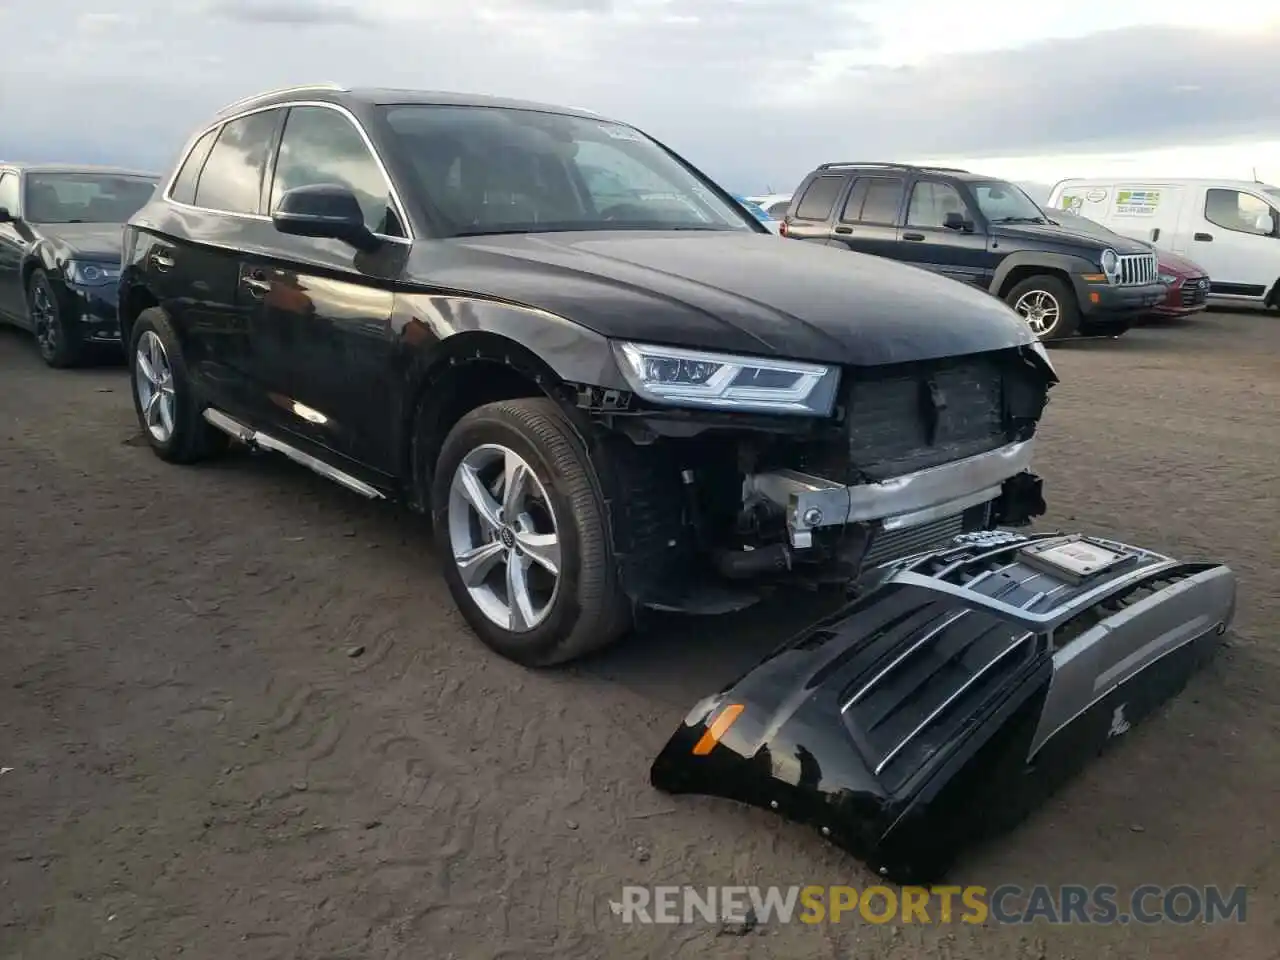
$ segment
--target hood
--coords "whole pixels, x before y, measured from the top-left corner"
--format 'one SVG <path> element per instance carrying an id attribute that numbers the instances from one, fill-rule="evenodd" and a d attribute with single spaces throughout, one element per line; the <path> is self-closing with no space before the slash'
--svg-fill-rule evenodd
<path id="1" fill-rule="evenodd" d="M 406 270 L 429 285 L 535 307 L 566 318 L 604 336 L 714 350 L 857 365 L 876 365 L 973 353 L 1032 343 L 1033 337 L 1012 309 L 984 292 L 929 272 L 883 259 L 762 233 L 631 231 L 524 234 L 418 242 Z"/>
<path id="2" fill-rule="evenodd" d="M 1100 226 L 1096 229 L 1070 226 L 1065 223 L 1061 226 L 1050 224 L 998 224 L 992 226 L 992 234 L 997 237 L 1037 241 L 1065 248 L 1085 248 L 1092 251 L 1100 251 L 1110 246 L 1120 254 L 1135 254 L 1149 252 L 1152 247 L 1148 244 L 1116 234 Z"/>
<path id="3" fill-rule="evenodd" d="M 1158 257 L 1159 269 L 1161 273 L 1171 274 L 1178 277 L 1198 277 L 1207 276 L 1207 270 L 1198 264 L 1186 258 L 1165 250 L 1158 250 Z"/>
<path id="4" fill-rule="evenodd" d="M 122 245 L 122 224 L 111 224 L 68 223 L 64 224 L 33 224 L 33 230 L 43 237 L 59 259 L 82 259 L 96 261 L 118 263 L 121 257 Z"/>

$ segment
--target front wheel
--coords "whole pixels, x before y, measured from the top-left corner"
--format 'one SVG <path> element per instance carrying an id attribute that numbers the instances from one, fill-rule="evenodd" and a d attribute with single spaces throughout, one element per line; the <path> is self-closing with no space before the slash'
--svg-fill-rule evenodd
<path id="1" fill-rule="evenodd" d="M 1038 275 L 1020 281 L 1007 293 L 1005 300 L 1024 320 L 1033 334 L 1041 341 L 1061 340 L 1074 335 L 1080 323 L 1080 311 L 1073 292 L 1066 282 L 1057 277 L 1049 275 Z"/>
<path id="2" fill-rule="evenodd" d="M 69 368 L 78 365 L 82 359 L 83 345 L 73 320 L 69 324 L 54 286 L 43 269 L 35 269 L 29 278 L 26 290 L 28 313 L 34 335 L 42 358 L 47 365 L 54 368 Z"/>
<path id="3" fill-rule="evenodd" d="M 528 666 L 546 666 L 571 660 L 616 641 L 629 627 L 629 607 L 619 585 L 605 506 L 585 446 L 564 413 L 548 398 L 532 398 L 487 404 L 465 415 L 447 435 L 434 471 L 431 497 L 434 535 L 446 582 L 467 622 L 486 645 L 505 657 Z"/>

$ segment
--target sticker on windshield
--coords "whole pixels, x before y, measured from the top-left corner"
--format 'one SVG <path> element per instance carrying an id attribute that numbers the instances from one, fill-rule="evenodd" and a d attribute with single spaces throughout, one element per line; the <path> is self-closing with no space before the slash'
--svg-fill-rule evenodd
<path id="1" fill-rule="evenodd" d="M 643 136 L 637 131 L 628 127 L 614 124 L 599 124 L 599 128 L 605 133 L 613 139 L 632 142 L 643 142 Z"/>
<path id="2" fill-rule="evenodd" d="M 1139 216 L 1150 216 L 1156 213 L 1160 199 L 1160 192 L 1155 190 L 1119 190 L 1116 195 L 1115 210 L 1116 215 Z"/>

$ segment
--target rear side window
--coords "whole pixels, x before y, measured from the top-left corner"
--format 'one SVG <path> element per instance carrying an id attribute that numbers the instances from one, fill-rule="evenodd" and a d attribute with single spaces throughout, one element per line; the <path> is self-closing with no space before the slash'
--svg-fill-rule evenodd
<path id="1" fill-rule="evenodd" d="M 836 201 L 845 183 L 845 178 L 837 176 L 817 177 L 810 185 L 801 199 L 795 214 L 797 219 L 825 221 L 830 215 Z"/>
<path id="2" fill-rule="evenodd" d="M 199 177 L 195 197 L 195 205 L 206 209 L 241 214 L 255 214 L 259 212 L 262 176 L 278 123 L 280 110 L 266 110 L 229 121 L 222 128 Z"/>
<path id="3" fill-rule="evenodd" d="M 203 135 L 193 146 L 174 181 L 170 195 L 175 202 L 194 205 L 198 178 L 217 136 L 219 128 L 214 128 Z"/>
<path id="4" fill-rule="evenodd" d="M 859 178 L 845 206 L 841 219 L 850 222 L 859 222 L 874 225 L 896 225 L 904 190 L 904 181 L 900 178 L 875 178 Z"/>

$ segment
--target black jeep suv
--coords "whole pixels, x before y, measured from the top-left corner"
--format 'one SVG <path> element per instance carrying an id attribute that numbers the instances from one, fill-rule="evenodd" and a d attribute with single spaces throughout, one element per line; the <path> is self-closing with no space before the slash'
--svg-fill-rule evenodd
<path id="1" fill-rule="evenodd" d="M 271 92 L 230 106 L 194 134 L 162 189 L 126 226 L 120 300 L 138 421 L 157 456 L 184 464 L 217 453 L 231 440 L 284 454 L 367 498 L 392 498 L 431 515 L 444 577 L 469 623 L 490 647 L 528 665 L 561 662 L 620 637 L 641 607 L 713 612 L 744 607 L 770 582 L 800 576 L 844 582 L 868 565 L 918 552 L 960 533 L 1024 521 L 1044 509 L 1039 480 L 1028 471 L 1037 424 L 1055 376 L 1043 349 L 1011 310 L 982 293 L 884 261 L 778 240 L 729 195 L 676 154 L 632 127 L 580 111 L 460 95 L 315 86 Z"/>
<path id="2" fill-rule="evenodd" d="M 895 163 L 825 163 L 807 176 L 796 191 L 780 232 L 787 237 L 884 257 L 917 266 L 981 288 L 1009 303 L 1041 340 L 1057 340 L 1077 333 L 1117 335 L 1128 329 L 1133 320 L 1166 297 L 1167 289 L 1159 279 L 1156 257 L 1149 246 L 1122 237 L 1109 242 L 1085 232 L 1070 229 L 1049 218 L 1016 184 L 952 168 L 925 168 Z"/>

